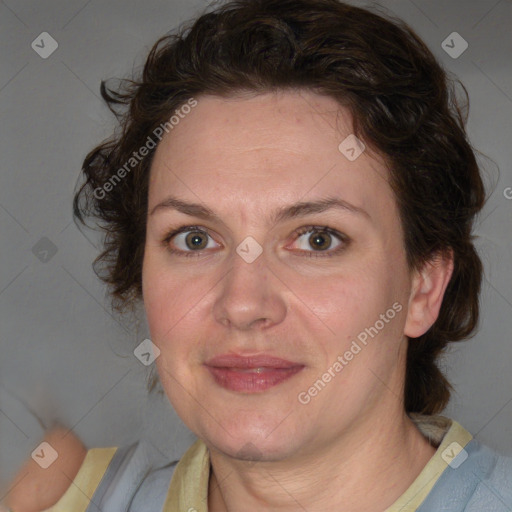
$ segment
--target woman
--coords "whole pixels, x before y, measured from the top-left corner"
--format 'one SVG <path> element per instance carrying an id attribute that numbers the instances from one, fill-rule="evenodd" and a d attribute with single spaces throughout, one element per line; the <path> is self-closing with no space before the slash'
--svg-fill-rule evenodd
<path id="1" fill-rule="evenodd" d="M 484 205 L 484 188 L 451 84 L 425 44 L 404 24 L 334 0 L 243 0 L 230 2 L 197 19 L 189 29 L 160 40 L 151 51 L 140 80 L 119 91 L 102 90 L 110 107 L 127 106 L 120 135 L 90 152 L 83 165 L 85 182 L 75 197 L 75 213 L 80 220 L 95 216 L 106 230 L 105 250 L 98 259 L 117 308 L 143 301 L 152 338 L 139 355 L 155 361 L 162 388 L 183 421 L 200 438 L 178 463 L 166 461 L 148 444 L 88 450 L 64 496 L 58 491 L 52 511 L 296 511 L 512 511 L 512 460 L 492 452 L 456 422 L 438 415 L 449 401 L 450 386 L 435 362 L 448 343 L 468 338 L 476 325 L 482 266 L 471 240 L 472 221 Z"/>

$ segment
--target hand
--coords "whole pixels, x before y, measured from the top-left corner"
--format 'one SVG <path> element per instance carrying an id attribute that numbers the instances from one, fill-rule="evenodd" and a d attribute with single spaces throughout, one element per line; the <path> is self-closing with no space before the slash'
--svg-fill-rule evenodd
<path id="1" fill-rule="evenodd" d="M 47 431 L 42 441 L 48 442 L 58 454 L 57 459 L 46 469 L 42 468 L 31 458 L 26 461 L 9 486 L 10 491 L 6 498 L 5 504 L 7 508 L 0 507 L 0 512 L 41 512 L 56 504 L 67 490 L 82 464 L 87 452 L 86 448 L 79 438 L 65 428 L 60 426 Z"/>

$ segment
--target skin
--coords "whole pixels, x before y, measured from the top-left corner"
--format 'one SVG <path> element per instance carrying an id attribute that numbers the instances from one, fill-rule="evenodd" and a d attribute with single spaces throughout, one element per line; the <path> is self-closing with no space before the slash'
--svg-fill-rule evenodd
<path id="1" fill-rule="evenodd" d="M 47 431 L 42 441 L 49 443 L 58 454 L 57 459 L 46 469 L 41 468 L 32 458 L 28 459 L 19 471 L 9 486 L 9 491 L 5 500 L 5 505 L 16 512 L 37 512 L 45 510 L 55 504 L 63 495 L 76 475 L 88 451 L 79 438 L 67 429 L 60 426 Z"/>
<path id="2" fill-rule="evenodd" d="M 211 208 L 219 218 L 206 220 L 165 207 L 148 214 L 143 276 L 143 297 L 152 340 L 162 352 L 155 362 L 168 398 L 189 428 L 205 441 L 210 451 L 212 470 L 209 485 L 209 512 L 246 511 L 346 510 L 352 512 L 386 509 L 408 488 L 435 452 L 404 413 L 403 392 L 407 337 L 419 337 L 435 322 L 452 269 L 452 259 L 438 257 L 416 272 L 407 268 L 402 229 L 384 160 L 367 148 L 355 161 L 349 161 L 337 147 L 352 131 L 350 113 L 331 99 L 307 91 L 224 98 L 200 96 L 196 107 L 160 142 L 150 174 L 149 213 L 170 195 Z M 60 429 L 47 433 L 46 439 L 61 456 L 48 470 L 41 470 L 30 460 L 20 472 L 31 471 L 9 494 L 7 503 L 18 512 L 33 512 L 47 508 L 59 500 L 82 463 L 87 450 L 78 439 Z M 210 357 L 231 352 L 246 355 L 268 354 L 305 365 L 301 372 L 267 391 L 251 394 L 226 390 L 215 383 L 204 364 Z M 324 388 L 305 405 L 299 402 L 298 394 L 306 391 L 347 351 L 359 333 L 372 326 L 397 302 L 403 308 Z M 335 209 L 272 223 L 271 211 L 301 201 L 311 201 L 328 196 L 341 198 L 367 213 Z M 171 248 L 191 252 L 183 234 L 164 242 L 170 230 L 183 226 L 198 226 L 208 231 L 206 250 L 188 257 L 169 252 Z M 332 227 L 348 238 L 327 238 L 327 251 L 315 250 L 308 233 L 298 236 L 297 229 L 309 225 Z M 264 251 L 253 263 L 246 263 L 235 250 L 248 235 L 254 238 Z M 344 250 L 330 257 L 324 255 L 340 247 Z"/>
<path id="3" fill-rule="evenodd" d="M 209 492 L 209 511 L 240 511 L 345 510 L 353 512 L 386 509 L 412 484 L 435 451 L 404 413 L 403 392 L 407 336 L 416 337 L 426 332 L 435 320 L 453 267 L 450 258 L 437 258 L 418 271 L 408 269 L 400 221 L 384 160 L 368 150 L 351 162 L 337 148 L 352 131 L 351 114 L 332 99 L 309 92 L 284 92 L 226 98 L 201 96 L 196 107 L 162 140 L 155 154 L 150 176 L 148 220 L 143 273 L 143 297 L 152 339 L 162 352 L 156 362 L 164 390 L 180 417 L 210 447 L 212 470 Z M 290 379 L 262 392 L 249 394 L 227 390 L 217 384 L 203 364 L 211 357 L 227 353 L 249 355 L 268 354 L 305 365 L 303 370 Z M 398 301 L 403 309 L 305 406 L 297 400 L 298 393 L 306 391 L 351 345 L 352 341 Z M 313 201 L 327 196 L 341 198 L 367 213 L 333 209 L 275 223 L 271 219 L 275 209 L 301 201 Z M 340 246 L 340 240 L 333 236 L 329 250 L 320 252 L 307 241 L 311 233 L 297 237 L 296 229 L 310 225 L 331 227 L 348 237 L 341 252 L 330 257 L 324 255 Z M 158 205 L 172 195 L 183 201 L 197 203 L 212 209 L 218 218 L 204 219 Z M 182 226 L 197 226 L 204 231 L 205 247 L 200 253 L 184 237 L 196 228 L 166 241 L 168 233 Z M 253 263 L 246 263 L 235 250 L 248 235 L 254 238 L 264 251 Z"/>

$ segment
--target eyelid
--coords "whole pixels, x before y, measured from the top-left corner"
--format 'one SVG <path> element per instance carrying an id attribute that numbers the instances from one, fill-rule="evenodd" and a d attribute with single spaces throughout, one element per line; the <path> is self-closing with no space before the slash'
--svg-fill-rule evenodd
<path id="1" fill-rule="evenodd" d="M 185 225 L 173 230 L 172 230 L 166 235 L 162 241 L 162 243 L 167 249 L 170 253 L 186 256 L 201 256 L 205 254 L 206 248 L 198 251 L 186 250 L 170 248 L 169 244 L 171 240 L 180 234 L 190 232 L 198 232 L 203 233 L 207 236 L 213 239 L 209 229 L 199 226 L 195 226 Z"/>
<path id="2" fill-rule="evenodd" d="M 294 232 L 297 238 L 307 233 L 314 232 L 325 232 L 331 235 L 338 237 L 341 241 L 348 240 L 348 237 L 344 234 L 338 231 L 337 230 L 326 225 L 307 225 L 296 229 Z"/>
<path id="3" fill-rule="evenodd" d="M 210 230 L 206 228 L 200 226 L 192 225 L 184 225 L 180 227 L 170 231 L 166 235 L 162 241 L 163 243 L 167 243 L 174 237 L 184 232 L 192 231 L 196 231 L 203 232 L 211 237 Z"/>
<path id="4" fill-rule="evenodd" d="M 316 232 L 323 232 L 335 237 L 340 241 L 340 245 L 334 249 L 328 249 L 324 251 L 309 251 L 301 249 L 298 252 L 307 254 L 308 256 L 319 257 L 327 257 L 336 255 L 343 251 L 350 242 L 350 238 L 346 235 L 326 225 L 305 225 L 294 230 L 293 234 L 294 238 L 292 242 L 293 243 L 304 234 Z M 204 255 L 207 249 L 195 251 L 190 250 L 174 249 L 168 247 L 170 241 L 176 236 L 182 233 L 197 231 L 203 233 L 213 239 L 209 229 L 198 225 L 184 225 L 176 229 L 170 231 L 162 240 L 162 244 L 172 253 L 187 256 L 192 255 L 199 256 Z"/>

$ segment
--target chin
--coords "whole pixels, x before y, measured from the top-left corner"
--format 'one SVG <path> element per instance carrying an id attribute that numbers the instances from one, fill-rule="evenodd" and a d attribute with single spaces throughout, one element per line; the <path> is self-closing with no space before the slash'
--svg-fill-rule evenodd
<path id="1" fill-rule="evenodd" d="M 235 459 L 251 462 L 272 462 L 287 459 L 294 450 L 292 446 L 286 446 L 281 442 L 270 442 L 266 440 L 235 439 L 231 440 L 223 439 L 218 441 L 205 439 L 205 442 L 212 448 L 225 454 L 226 455 Z"/>
<path id="2" fill-rule="evenodd" d="M 229 456 L 240 460 L 257 461 L 273 461 L 285 459 L 301 444 L 297 428 L 290 429 L 290 425 L 285 425 L 282 419 L 276 420 L 257 421 L 249 415 L 242 420 L 232 421 L 220 425 L 216 423 L 213 429 L 211 423 L 204 425 L 195 431 L 197 435 L 205 441 L 207 445 Z"/>

